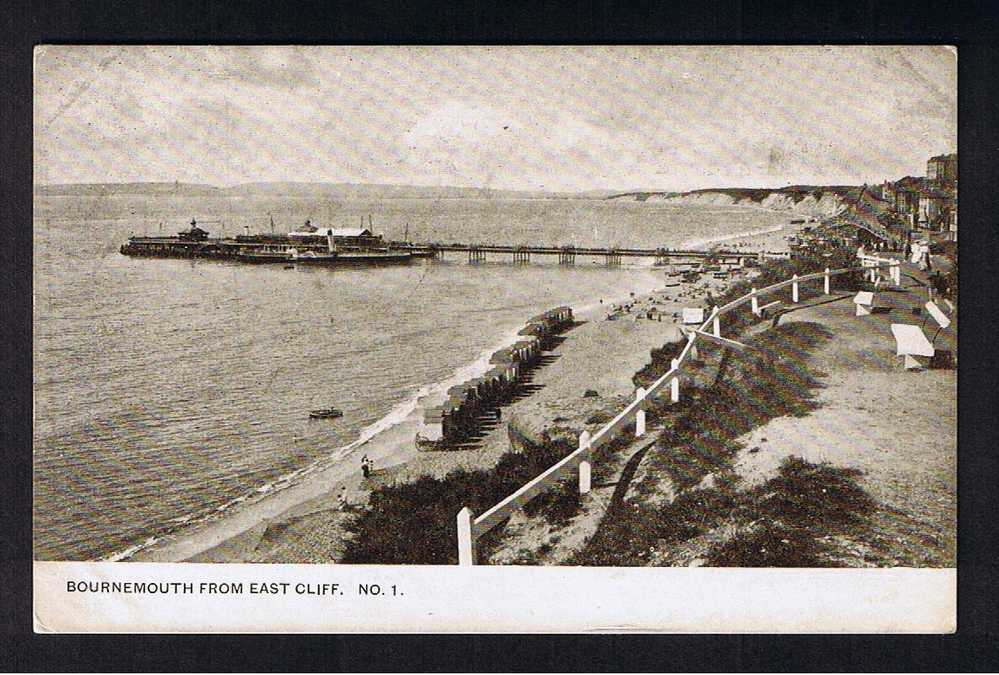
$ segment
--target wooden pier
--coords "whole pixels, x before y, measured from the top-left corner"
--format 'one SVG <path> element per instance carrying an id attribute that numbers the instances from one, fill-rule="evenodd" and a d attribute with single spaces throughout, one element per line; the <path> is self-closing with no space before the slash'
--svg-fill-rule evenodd
<path id="1" fill-rule="evenodd" d="M 733 251 L 727 250 L 705 251 L 662 248 L 650 249 L 624 248 L 606 248 L 563 246 L 442 243 L 422 243 L 392 242 L 392 249 L 410 251 L 414 256 L 442 260 L 449 253 L 467 254 L 468 262 L 473 264 L 487 261 L 488 255 L 507 259 L 516 264 L 528 264 L 533 256 L 557 256 L 559 265 L 575 265 L 578 257 L 589 257 L 604 261 L 607 266 L 620 266 L 625 258 L 653 259 L 656 265 L 664 265 L 702 262 L 707 259 L 740 266 L 748 259 L 761 260 L 769 254 L 764 251 Z"/>

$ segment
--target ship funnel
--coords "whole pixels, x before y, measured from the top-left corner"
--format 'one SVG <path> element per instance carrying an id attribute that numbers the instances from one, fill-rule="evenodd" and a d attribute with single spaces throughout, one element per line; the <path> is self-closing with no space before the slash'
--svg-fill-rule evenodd
<path id="1" fill-rule="evenodd" d="M 248 225 L 246 225 L 245 224 L 244 229 L 246 236 L 249 236 L 250 234 L 250 229 Z"/>
<path id="2" fill-rule="evenodd" d="M 336 248 L 334 242 L 334 238 L 332 230 L 328 230 L 327 238 L 328 248 L 328 253 L 336 253 Z"/>

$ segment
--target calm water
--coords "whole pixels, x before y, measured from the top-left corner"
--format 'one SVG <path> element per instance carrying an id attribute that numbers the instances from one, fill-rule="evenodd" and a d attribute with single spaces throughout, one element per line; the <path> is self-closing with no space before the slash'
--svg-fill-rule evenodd
<path id="1" fill-rule="evenodd" d="M 95 559 L 108 556 L 217 510 L 331 454 L 387 425 L 424 385 L 445 380 L 539 311 L 560 304 L 583 305 L 648 287 L 649 269 L 610 269 L 588 263 L 565 269 L 554 264 L 468 266 L 462 259 L 389 268 L 345 270 L 242 265 L 216 262 L 126 258 L 116 251 L 130 233 L 175 232 L 194 214 L 214 233 L 269 229 L 269 211 L 283 232 L 307 218 L 349 226 L 373 214 L 375 230 L 400 239 L 408 222 L 413 239 L 667 246 L 786 223 L 786 216 L 761 211 L 585 201 L 391 200 L 380 202 L 311 202 L 275 199 L 222 202 L 159 198 L 38 198 L 34 226 L 35 556 L 39 559 Z M 307 409 L 329 405 L 343 409 L 343 419 L 309 422 Z"/>

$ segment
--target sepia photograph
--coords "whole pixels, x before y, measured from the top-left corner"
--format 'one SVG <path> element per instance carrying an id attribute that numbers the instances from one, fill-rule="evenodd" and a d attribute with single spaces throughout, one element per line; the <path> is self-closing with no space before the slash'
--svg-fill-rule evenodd
<path id="1" fill-rule="evenodd" d="M 33 322 L 33 550 L 35 563 L 104 563 L 125 581 L 77 573 L 58 583 L 66 603 L 179 592 L 180 577 L 142 576 L 145 563 L 170 563 L 157 570 L 260 570 L 260 580 L 290 564 L 326 570 L 432 566 L 490 575 L 484 568 L 554 568 L 557 574 L 673 573 L 731 567 L 753 575 L 779 570 L 954 571 L 957 565 L 958 259 L 957 48 L 945 46 L 609 46 L 457 47 L 41 45 L 34 51 Z M 953 588 L 935 607 L 943 630 L 953 630 Z M 383 597 L 403 589 L 371 576 Z"/>

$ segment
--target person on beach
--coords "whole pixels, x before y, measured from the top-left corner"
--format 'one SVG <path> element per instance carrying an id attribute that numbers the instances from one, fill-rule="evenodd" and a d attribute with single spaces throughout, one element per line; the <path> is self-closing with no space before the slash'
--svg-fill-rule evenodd
<path id="1" fill-rule="evenodd" d="M 370 472 L 371 470 L 369 460 L 367 455 L 363 455 L 361 462 L 361 468 L 363 476 L 366 479 L 370 477 Z"/>

